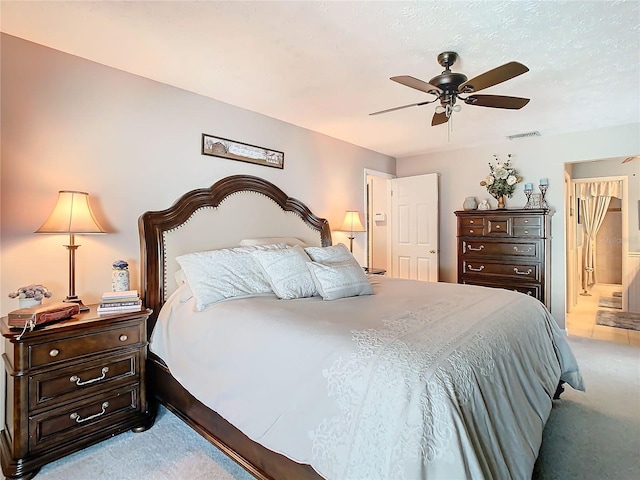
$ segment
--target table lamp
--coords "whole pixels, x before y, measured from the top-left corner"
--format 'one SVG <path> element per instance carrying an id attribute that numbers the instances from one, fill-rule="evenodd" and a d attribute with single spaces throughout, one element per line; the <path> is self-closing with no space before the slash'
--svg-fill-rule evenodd
<path id="1" fill-rule="evenodd" d="M 88 193 L 75 191 L 59 191 L 58 199 L 53 211 L 45 222 L 35 233 L 59 234 L 64 233 L 69 234 L 69 244 L 65 245 L 69 252 L 69 292 L 64 302 L 78 303 L 81 312 L 89 310 L 77 296 L 75 292 L 75 251 L 80 245 L 74 243 L 74 234 L 82 234 L 105 233 L 96 220 L 89 206 Z"/>
<path id="2" fill-rule="evenodd" d="M 348 237 L 350 241 L 350 252 L 353 253 L 353 248 L 354 232 L 365 232 L 366 230 L 363 226 L 360 219 L 360 215 L 358 211 L 347 211 L 342 226 L 337 230 L 340 231 L 350 232 L 350 236 Z"/>

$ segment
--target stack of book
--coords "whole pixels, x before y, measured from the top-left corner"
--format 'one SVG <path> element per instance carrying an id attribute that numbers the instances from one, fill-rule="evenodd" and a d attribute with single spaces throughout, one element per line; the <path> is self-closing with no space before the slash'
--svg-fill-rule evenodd
<path id="1" fill-rule="evenodd" d="M 131 312 L 136 311 L 140 311 L 142 304 L 141 300 L 138 294 L 137 290 L 128 290 L 130 291 L 110 292 L 104 293 L 102 296 L 101 301 L 97 309 L 97 314 L 110 314 Z"/>

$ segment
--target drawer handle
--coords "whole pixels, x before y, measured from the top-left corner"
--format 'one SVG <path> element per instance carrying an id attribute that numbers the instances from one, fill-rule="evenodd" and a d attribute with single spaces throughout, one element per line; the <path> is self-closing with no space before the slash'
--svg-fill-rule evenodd
<path id="1" fill-rule="evenodd" d="M 531 247 L 528 247 L 525 251 L 524 249 L 520 250 L 517 246 L 514 246 L 513 248 L 516 253 L 529 253 L 531 251 Z"/>
<path id="2" fill-rule="evenodd" d="M 500 229 L 502 227 L 500 225 L 496 225 L 496 229 Z"/>
<path id="3" fill-rule="evenodd" d="M 525 218 L 524 223 L 528 223 L 529 221 L 530 220 L 526 219 Z"/>
<path id="4" fill-rule="evenodd" d="M 470 229 L 470 233 L 474 233 L 474 230 L 472 229 Z"/>
<path id="5" fill-rule="evenodd" d="M 524 233 L 527 234 L 530 232 L 527 230 L 525 230 Z"/>
<path id="6" fill-rule="evenodd" d="M 124 334 L 122 334 L 121 336 L 120 334 L 119 340 L 123 342 L 127 340 L 128 338 L 128 336 Z"/>
<path id="7" fill-rule="evenodd" d="M 54 348 L 55 349 L 50 350 L 49 354 L 51 357 L 55 357 L 59 355 L 60 351 L 59 350 Z"/>
<path id="8" fill-rule="evenodd" d="M 472 220 L 470 220 L 470 224 L 474 224 L 474 221 Z"/>
<path id="9" fill-rule="evenodd" d="M 70 416 L 70 418 L 76 421 L 76 423 L 82 423 L 104 415 L 109 404 L 108 402 L 104 402 L 101 406 L 102 411 L 96 414 L 92 415 L 91 415 L 85 418 L 84 419 L 80 418 L 79 414 L 74 412 Z"/>
<path id="10" fill-rule="evenodd" d="M 532 273 L 532 269 L 529 268 L 526 272 L 523 272 L 519 271 L 517 267 L 514 267 L 514 272 L 519 275 L 529 275 Z"/>
<path id="11" fill-rule="evenodd" d="M 468 245 L 468 249 L 472 251 L 480 251 L 484 249 L 484 245 L 480 245 L 480 247 L 478 248 L 474 248 L 470 245 Z"/>
<path id="12" fill-rule="evenodd" d="M 478 268 L 474 268 L 470 265 L 469 264 L 467 268 L 472 271 L 479 272 L 483 270 L 484 269 L 484 265 L 482 265 Z"/>
<path id="13" fill-rule="evenodd" d="M 85 381 L 84 382 L 80 380 L 80 378 L 76 375 L 71 376 L 69 380 L 73 383 L 76 383 L 77 386 L 81 386 L 93 383 L 102 380 L 106 377 L 106 373 L 109 371 L 109 367 L 103 367 L 101 371 L 101 376 Z"/>

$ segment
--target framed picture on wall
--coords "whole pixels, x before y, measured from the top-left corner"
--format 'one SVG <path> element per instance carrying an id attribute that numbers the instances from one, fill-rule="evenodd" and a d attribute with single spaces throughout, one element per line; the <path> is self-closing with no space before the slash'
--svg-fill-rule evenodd
<path id="1" fill-rule="evenodd" d="M 257 164 L 282 169 L 284 168 L 284 153 L 276 150 L 260 147 L 215 136 L 202 133 L 202 154 L 228 159 Z"/>

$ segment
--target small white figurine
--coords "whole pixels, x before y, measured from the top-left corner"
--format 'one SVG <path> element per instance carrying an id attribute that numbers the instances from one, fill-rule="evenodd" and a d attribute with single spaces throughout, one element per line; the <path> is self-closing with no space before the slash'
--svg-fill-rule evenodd
<path id="1" fill-rule="evenodd" d="M 479 210 L 488 210 L 490 209 L 490 205 L 489 205 L 487 200 L 485 199 L 479 204 L 478 209 Z"/>

